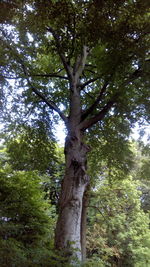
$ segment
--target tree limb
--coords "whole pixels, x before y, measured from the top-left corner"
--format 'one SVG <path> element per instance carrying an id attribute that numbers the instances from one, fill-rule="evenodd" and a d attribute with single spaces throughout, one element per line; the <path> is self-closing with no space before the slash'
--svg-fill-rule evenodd
<path id="1" fill-rule="evenodd" d="M 99 96 L 97 97 L 96 101 L 92 104 L 90 108 L 83 113 L 82 118 L 81 125 L 80 123 L 80 128 L 81 130 L 85 130 L 89 128 L 95 124 L 99 121 L 101 121 L 107 113 L 117 101 L 116 101 L 118 97 L 121 93 L 119 89 L 118 91 L 119 92 L 115 94 L 107 103 L 101 111 L 94 116 L 92 117 L 88 120 L 86 120 L 86 117 L 91 114 L 92 111 L 94 110 L 101 99 L 107 87 L 108 83 L 106 82 L 103 87 L 101 91 Z M 139 68 L 129 75 L 129 77 L 124 81 L 120 87 L 127 85 L 128 83 L 133 81 L 140 77 L 143 72 L 142 71 L 141 67 L 139 67 Z"/>
<path id="2" fill-rule="evenodd" d="M 51 74 L 30 74 L 29 77 L 47 77 L 58 78 L 68 80 L 68 77 L 60 75 L 53 73 L 49 73 Z"/>
<path id="3" fill-rule="evenodd" d="M 85 72 L 89 72 L 95 75 L 96 75 L 96 72 L 89 69 L 85 68 L 84 72 L 85 70 Z"/>
<path id="4" fill-rule="evenodd" d="M 72 80 L 73 76 L 72 74 L 72 70 L 71 66 L 67 63 L 67 60 L 65 56 L 62 52 L 61 43 L 60 45 L 59 37 L 55 31 L 52 27 L 48 26 L 47 28 L 46 26 L 46 30 L 50 32 L 53 36 L 55 40 L 58 53 L 61 59 L 65 69 L 67 73 L 69 78 Z"/>
<path id="5" fill-rule="evenodd" d="M 48 77 L 47 78 L 49 77 L 54 78 L 58 78 L 68 80 L 68 77 L 63 76 L 55 74 L 56 73 L 52 73 L 50 74 L 28 74 L 28 77 L 46 77 L 44 78 Z M 20 76 L 22 75 L 18 76 L 14 77 L 15 76 L 10 76 L 0 75 L 1 78 L 11 79 L 15 79 L 24 78 L 24 76 Z"/>
<path id="6" fill-rule="evenodd" d="M 95 65 L 89 64 L 85 64 L 86 67 L 91 67 L 93 68 L 91 69 L 96 68 L 98 67 Z"/>
<path id="7" fill-rule="evenodd" d="M 61 111 L 54 102 L 48 99 L 40 92 L 32 85 L 30 81 L 28 76 L 27 71 L 23 62 L 21 64 L 27 81 L 29 86 L 30 86 L 31 90 L 41 99 L 47 104 L 47 106 L 51 107 L 50 108 L 58 113 L 65 123 L 66 125 L 68 120 L 67 118 L 64 114 L 62 111 L 61 113 Z"/>
<path id="8" fill-rule="evenodd" d="M 17 54 L 19 53 L 13 48 L 12 47 L 10 44 L 6 43 L 7 47 L 13 52 L 16 58 L 16 59 L 21 66 L 25 77 L 28 83 L 28 84 L 33 92 L 48 105 L 47 106 L 51 107 L 50 108 L 58 113 L 65 123 L 66 125 L 68 121 L 68 119 L 64 114 L 57 106 L 54 102 L 48 99 L 39 91 L 34 87 L 30 81 L 26 67 L 23 61 L 20 57 L 21 56 Z M 3 31 L 3 36 L 6 38 L 7 37 L 5 33 Z"/>
<path id="9" fill-rule="evenodd" d="M 85 44 L 83 47 L 83 51 L 81 55 L 77 57 L 77 59 L 74 65 L 73 71 L 75 78 L 75 79 L 77 82 L 82 73 L 84 69 L 88 53 L 89 50 L 87 46 Z"/>
<path id="10" fill-rule="evenodd" d="M 111 100 L 107 102 L 107 103 L 101 111 L 94 116 L 87 120 L 86 119 L 82 122 L 80 124 L 80 129 L 84 131 L 89 128 L 95 124 L 99 121 L 101 121 L 112 107 L 116 102 L 118 95 L 117 93 Z"/>
<path id="11" fill-rule="evenodd" d="M 99 79 L 100 77 L 99 76 L 94 78 L 93 78 L 80 85 L 78 86 L 80 86 L 80 90 L 82 90 L 88 85 L 91 83 L 92 83 Z"/>
<path id="12" fill-rule="evenodd" d="M 101 214 L 105 221 L 107 221 L 109 220 L 105 218 L 107 217 L 105 217 L 100 209 L 101 208 L 99 208 L 96 206 L 92 205 L 88 205 L 89 208 L 94 208 L 95 209 Z"/>
<path id="13" fill-rule="evenodd" d="M 108 82 L 105 82 L 97 98 L 91 106 L 84 112 L 83 112 L 81 120 L 83 121 L 87 116 L 88 118 L 88 115 L 92 113 L 92 111 L 96 108 L 103 96 L 103 95 L 105 92 L 107 88 L 108 84 Z"/>

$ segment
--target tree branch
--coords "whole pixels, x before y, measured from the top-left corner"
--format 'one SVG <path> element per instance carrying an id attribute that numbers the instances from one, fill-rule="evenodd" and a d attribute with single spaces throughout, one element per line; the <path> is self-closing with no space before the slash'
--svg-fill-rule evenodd
<path id="1" fill-rule="evenodd" d="M 72 74 L 72 70 L 71 66 L 67 63 L 67 60 L 65 56 L 62 52 L 62 50 L 60 42 L 59 37 L 55 31 L 52 27 L 48 26 L 47 28 L 46 26 L 46 30 L 50 32 L 53 36 L 55 40 L 58 53 L 61 59 L 65 69 L 67 73 L 69 78 L 72 80 L 73 76 Z"/>
<path id="2" fill-rule="evenodd" d="M 94 78 L 93 78 L 80 85 L 78 86 L 80 86 L 80 90 L 82 90 L 88 85 L 91 83 L 92 83 L 99 79 L 100 77 L 99 76 Z"/>
<path id="3" fill-rule="evenodd" d="M 89 50 L 87 46 L 85 45 L 84 44 L 83 49 L 82 55 L 78 56 L 76 61 L 74 65 L 73 71 L 75 78 L 75 79 L 77 82 L 82 73 L 84 69 L 88 53 Z"/>
<path id="4" fill-rule="evenodd" d="M 102 216 L 106 222 L 108 221 L 104 215 L 103 214 L 101 210 L 99 210 L 101 209 L 96 206 L 92 205 L 88 205 L 87 207 L 96 209 L 99 213 L 101 213 Z"/>
<path id="5" fill-rule="evenodd" d="M 64 114 L 62 111 L 61 113 L 61 111 L 53 101 L 49 100 L 42 94 L 31 84 L 27 78 L 26 78 L 30 87 L 34 93 L 46 103 L 50 108 L 58 113 L 65 123 L 66 125 L 68 120 L 67 118 Z"/>
<path id="6" fill-rule="evenodd" d="M 80 129 L 84 131 L 89 128 L 95 124 L 99 121 L 101 121 L 112 107 L 116 102 L 118 95 L 117 93 L 111 100 L 107 102 L 107 103 L 101 111 L 94 116 L 87 120 L 84 120 L 84 121 L 80 123 Z"/>
<path id="7" fill-rule="evenodd" d="M 58 78 L 68 80 L 68 77 L 60 75 L 53 73 L 49 73 L 51 74 L 30 74 L 29 77 L 45 77 Z"/>
<path id="8" fill-rule="evenodd" d="M 68 80 L 68 77 L 63 76 L 55 74 L 56 73 L 53 73 L 49 74 L 28 74 L 29 79 L 31 77 L 47 77 L 48 78 L 49 77 L 54 78 L 58 78 Z M 16 76 L 10 76 L 0 75 L 1 78 L 11 79 L 15 79 L 24 78 L 24 76 L 20 76 L 22 75 L 18 76 L 14 77 Z"/>
<path id="9" fill-rule="evenodd" d="M 105 92 L 107 88 L 108 82 L 105 82 L 97 98 L 91 106 L 84 112 L 83 112 L 81 120 L 83 121 L 87 116 L 88 118 L 88 115 L 92 113 L 92 111 L 96 108 L 103 96 L 103 95 Z"/>
<path id="10" fill-rule="evenodd" d="M 47 106 L 51 107 L 50 108 L 58 113 L 65 123 L 66 125 L 68 120 L 67 118 L 64 114 L 62 111 L 61 113 L 61 111 L 53 101 L 49 100 L 40 92 L 32 85 L 30 81 L 28 76 L 27 71 L 23 62 L 21 64 L 27 81 L 29 86 L 30 86 L 31 90 L 41 99 L 47 104 Z"/>
<path id="11" fill-rule="evenodd" d="M 49 100 L 39 91 L 33 86 L 29 79 L 28 73 L 25 65 L 23 61 L 20 57 L 20 56 L 17 51 L 13 48 L 12 47 L 10 44 L 6 43 L 7 47 L 13 52 L 16 58 L 16 59 L 21 66 L 25 77 L 28 83 L 28 84 L 33 92 L 48 105 L 47 106 L 51 107 L 50 108 L 58 113 L 65 123 L 66 125 L 68 121 L 68 119 L 64 114 L 57 106 L 53 101 Z M 3 34 L 5 38 L 7 37 L 4 32 Z"/>
<path id="12" fill-rule="evenodd" d="M 94 75 L 98 74 L 96 72 L 86 68 L 84 70 L 85 72 L 89 72 L 93 74 Z"/>
<path id="13" fill-rule="evenodd" d="M 85 64 L 86 67 L 91 67 L 93 68 L 91 69 L 96 68 L 98 67 L 95 65 L 89 64 Z"/>
<path id="14" fill-rule="evenodd" d="M 86 117 L 91 114 L 91 112 L 95 109 L 102 97 L 107 87 L 108 83 L 109 82 L 106 82 L 103 87 L 99 95 L 96 100 L 91 106 L 90 108 L 83 113 L 80 125 L 80 129 L 83 130 L 85 130 L 89 128 L 95 124 L 99 121 L 101 121 L 107 113 L 112 107 L 115 104 L 118 97 L 121 93 L 119 89 L 118 91 L 119 92 L 115 94 L 110 101 L 107 102 L 107 103 L 101 111 L 94 116 L 92 117 L 88 120 L 86 120 Z M 139 69 L 135 70 L 122 84 L 120 87 L 127 85 L 128 83 L 133 81 L 140 77 L 143 72 L 140 66 Z"/>

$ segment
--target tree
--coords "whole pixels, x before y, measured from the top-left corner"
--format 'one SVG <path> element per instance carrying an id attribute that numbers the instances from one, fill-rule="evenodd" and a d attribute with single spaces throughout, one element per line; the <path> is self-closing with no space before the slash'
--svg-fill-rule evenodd
<path id="1" fill-rule="evenodd" d="M 149 253 L 150 243 L 149 219 L 148 214 L 145 214 L 141 207 L 141 197 L 142 193 L 139 189 L 142 183 L 138 181 L 134 181 L 130 176 L 120 181 L 114 181 L 110 184 L 106 176 L 106 178 L 99 186 L 95 192 L 93 192 L 93 197 L 90 204 L 89 220 L 88 243 L 88 252 L 89 256 L 100 258 L 105 266 L 123 267 L 126 266 L 148 266 L 150 261 Z"/>
<path id="2" fill-rule="evenodd" d="M 129 144 L 134 155 L 134 161 L 127 175 L 123 171 L 123 166 L 120 171 L 120 166 L 115 166 L 109 170 L 109 166 L 107 166 L 107 158 L 103 157 L 103 164 L 98 171 L 96 181 L 92 190 L 91 191 L 91 195 L 92 195 L 89 206 L 88 219 L 88 233 L 87 252 L 90 266 L 94 264 L 98 264 L 94 266 L 148 266 L 150 261 L 149 254 L 150 241 L 149 237 L 149 197 L 148 199 L 149 191 L 149 156 L 149 144 L 145 145 L 141 142 L 129 142 L 125 145 Z"/>
<path id="3" fill-rule="evenodd" d="M 42 123 L 38 123 L 38 125 L 34 126 L 25 126 L 19 127 L 18 131 L 15 134 L 15 136 L 5 136 L 6 149 L 9 157 L 8 161 L 14 170 L 22 170 L 26 171 L 37 170 L 42 174 L 47 172 L 51 176 L 55 171 L 54 161 L 56 166 L 58 159 L 56 153 L 56 145 L 53 139 L 47 133 Z"/>
<path id="4" fill-rule="evenodd" d="M 143 142 L 139 142 L 136 144 L 134 144 L 135 148 L 135 156 L 136 154 L 135 161 L 135 166 L 132 171 L 132 174 L 135 180 L 143 181 L 142 182 L 140 188 L 141 192 L 142 190 L 141 200 L 141 204 L 144 211 L 144 212 L 149 213 L 150 209 L 150 200 L 149 202 L 150 196 L 150 166 L 149 168 L 150 160 L 150 147 L 148 143 L 146 144 L 143 143 Z"/>
<path id="5" fill-rule="evenodd" d="M 7 153 L 7 163 L 10 164 L 11 168 L 16 171 L 36 171 L 43 181 L 42 184 L 43 188 L 46 193 L 45 198 L 49 199 L 52 202 L 50 203 L 58 206 L 58 201 L 62 178 L 64 173 L 64 161 L 63 148 L 60 148 L 56 143 L 52 135 L 48 134 L 42 122 L 38 122 L 33 126 L 27 126 L 23 125 L 19 126 L 17 131 L 12 135 L 11 133 L 3 135 L 5 142 L 5 149 Z M 2 160 L 5 160 L 4 156 Z"/>
<path id="6" fill-rule="evenodd" d="M 52 251 L 51 251 L 53 243 L 53 235 L 55 219 L 55 211 L 53 207 L 44 200 L 44 193 L 41 187 L 41 183 L 42 179 L 38 176 L 36 172 L 13 171 L 7 163 L 4 167 L 0 169 L 0 203 L 1 201 L 0 213 L 0 265 L 4 267 L 15 266 L 51 266 L 50 261 L 51 261 Z"/>
<path id="7" fill-rule="evenodd" d="M 67 131 L 65 146 L 65 175 L 63 180 L 60 198 L 60 207 L 56 230 L 55 245 L 58 250 L 63 250 L 68 258 L 73 253 L 80 260 L 84 258 L 83 227 L 81 227 L 85 214 L 85 207 L 84 202 L 89 179 L 87 172 L 87 154 L 91 148 L 86 144 L 86 137 L 96 128 L 96 136 L 100 136 L 102 128 L 117 129 L 124 140 L 129 133 L 129 126 L 140 118 L 145 120 L 149 117 L 148 108 L 149 85 L 148 74 L 149 60 L 148 56 L 149 38 L 149 22 L 148 3 L 141 1 L 115 1 L 111 0 L 103 1 L 74 1 L 70 0 L 56 1 L 42 1 L 26 0 L 22 2 L 16 0 L 13 6 L 14 16 L 11 12 L 2 17 L 1 28 L 1 79 L 4 89 L 4 100 L 8 92 L 8 80 L 15 79 L 15 88 L 13 93 L 15 106 L 11 103 L 13 120 L 25 121 L 25 112 L 31 122 L 33 117 L 43 116 L 52 120 L 51 113 L 54 117 L 54 122 L 59 117 L 64 121 Z M 4 112 L 9 118 L 11 113 L 7 114 L 5 105 Z M 3 0 L 2 4 L 8 5 Z M 126 129 L 122 134 L 122 128 Z"/>
<path id="8" fill-rule="evenodd" d="M 60 190 L 60 183 L 62 168 L 63 156 L 63 152 L 51 139 L 51 143 L 47 138 L 43 139 L 43 128 L 38 131 L 38 129 L 33 128 L 24 128 L 20 127 L 20 134 L 17 139 L 16 135 L 12 137 L 11 132 L 9 137 L 5 138 L 7 142 L 0 147 L 0 201 L 1 205 L 0 210 L 0 265 L 4 267 L 19 266 L 53 266 L 58 267 L 61 263 L 65 267 L 65 259 L 55 254 L 54 245 L 54 230 L 56 222 L 57 213 L 58 197 L 57 195 Z M 38 156 L 42 153 L 43 159 L 47 155 L 51 155 L 50 159 L 40 166 Z M 55 169 L 53 161 L 57 159 Z M 39 147 L 39 152 L 37 149 L 37 142 Z M 27 152 L 29 148 L 30 153 Z"/>

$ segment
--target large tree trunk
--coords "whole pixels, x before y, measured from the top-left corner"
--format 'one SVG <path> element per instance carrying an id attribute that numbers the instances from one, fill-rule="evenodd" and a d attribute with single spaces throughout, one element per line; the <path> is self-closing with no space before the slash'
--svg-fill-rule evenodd
<path id="1" fill-rule="evenodd" d="M 60 199 L 60 209 L 59 216 L 56 228 L 55 245 L 56 249 L 63 251 L 68 258 L 71 256 L 76 256 L 78 260 L 82 260 L 81 237 L 81 223 L 83 204 L 83 198 L 86 187 L 88 183 L 88 176 L 86 172 L 86 155 L 88 150 L 88 146 L 83 143 L 80 132 L 76 130 L 71 134 L 67 136 L 65 146 L 66 167 L 65 176 L 62 185 L 62 189 Z"/>
<path id="2" fill-rule="evenodd" d="M 85 63 L 87 54 L 87 48 L 88 47 L 84 46 L 83 55 L 78 57 L 73 69 L 72 71 L 68 66 L 67 71 L 69 76 L 70 82 L 70 110 L 67 125 L 66 123 L 68 133 L 65 144 L 65 161 L 66 165 L 65 174 L 62 184 L 60 200 L 60 208 L 59 215 L 56 228 L 55 243 L 56 249 L 63 251 L 68 258 L 68 259 L 75 256 L 80 262 L 82 260 L 81 235 L 81 223 L 83 215 L 82 211 L 83 207 L 83 201 L 84 193 L 86 189 L 88 182 L 88 176 L 86 171 L 87 167 L 86 165 L 87 161 L 86 159 L 86 155 L 89 149 L 88 146 L 83 143 L 83 133 L 81 125 L 81 117 L 82 113 L 81 106 L 81 101 L 79 84 L 80 76 L 84 68 Z"/>

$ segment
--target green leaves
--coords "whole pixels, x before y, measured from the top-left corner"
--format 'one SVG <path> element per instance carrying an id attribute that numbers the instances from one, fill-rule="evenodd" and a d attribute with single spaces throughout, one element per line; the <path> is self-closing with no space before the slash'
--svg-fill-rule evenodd
<path id="1" fill-rule="evenodd" d="M 42 257 L 40 256 L 39 251 L 43 251 L 43 260 L 45 261 L 48 253 L 48 247 L 50 250 L 50 241 L 53 237 L 54 224 L 55 220 L 55 211 L 44 199 L 44 194 L 41 188 L 42 181 L 36 172 L 14 171 L 9 167 L 0 170 L 0 200 L 1 204 L 0 211 L 0 244 L 1 248 L 0 253 L 0 260 L 1 266 L 19 266 L 20 264 L 23 266 L 30 266 L 30 261 L 37 262 L 40 266 L 40 261 L 42 261 Z"/>
<path id="2" fill-rule="evenodd" d="M 148 226 L 149 224 L 149 219 L 147 215 L 143 211 L 141 208 L 140 197 L 141 193 L 138 189 L 141 183 L 133 181 L 130 177 L 122 181 L 115 181 L 110 184 L 106 179 L 102 185 L 93 193 L 95 196 L 91 202 L 90 206 L 91 214 L 90 219 L 88 239 L 88 247 L 89 255 L 95 254 L 105 261 L 106 266 L 110 264 L 115 264 L 115 262 L 123 266 L 135 266 L 141 263 L 147 264 L 150 260 L 148 251 L 150 247 L 149 230 Z"/>
<path id="3" fill-rule="evenodd" d="M 7 143 L 7 152 L 9 153 L 10 157 L 10 163 L 15 170 L 37 170 L 42 173 L 42 172 L 45 173 L 46 171 L 53 172 L 53 167 L 54 161 L 57 161 L 57 157 L 55 154 L 55 143 L 48 137 L 48 133 L 44 127 L 44 126 L 43 122 L 40 123 L 35 126 L 37 127 L 31 127 L 29 126 L 20 128 L 20 135 L 18 132 L 18 136 L 16 136 Z M 51 160 L 51 165 L 50 163 Z"/>
<path id="4" fill-rule="evenodd" d="M 47 99 L 52 100 L 58 107 L 63 105 L 64 114 L 69 117 L 70 107 L 70 81 L 62 60 L 62 55 L 70 69 L 74 68 L 76 60 L 82 53 L 83 45 L 88 46 L 90 51 L 83 73 L 81 75 L 79 83 L 85 83 L 92 79 L 98 77 L 97 81 L 89 83 L 82 92 L 81 99 L 81 110 L 85 110 L 91 106 L 98 96 L 101 88 L 105 82 L 108 82 L 108 87 L 90 116 L 99 112 L 116 93 L 119 95 L 116 104 L 116 109 L 119 114 L 130 121 L 137 120 L 141 117 L 145 118 L 148 113 L 148 100 L 149 92 L 147 88 L 149 83 L 148 72 L 146 61 L 148 56 L 149 38 L 147 33 L 149 28 L 149 17 L 148 6 L 142 1 L 100 1 L 85 1 L 81 3 L 80 1 L 27 1 L 20 4 L 16 0 L 14 5 L 15 15 L 7 21 L 7 26 L 1 25 L 1 40 L 3 48 L 1 52 L 2 64 L 1 68 L 3 81 L 9 76 L 17 77 L 16 88 L 18 92 L 21 85 L 25 94 L 19 94 L 20 98 L 19 102 L 24 102 L 27 111 L 31 110 L 31 104 L 39 108 L 43 107 L 43 102 L 37 101 L 37 96 L 33 98 L 32 85 Z M 4 6 L 10 5 L 5 3 Z"/>

